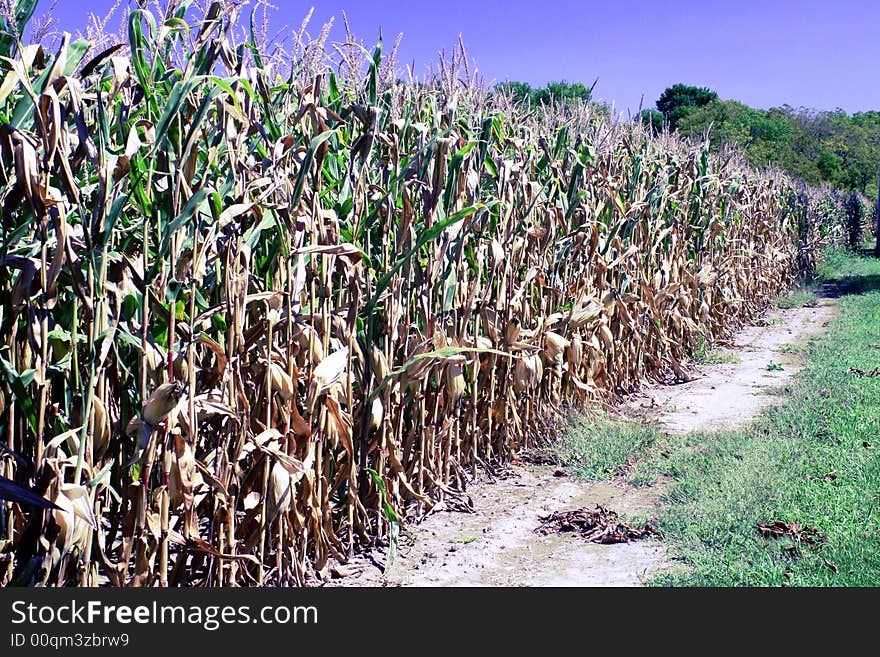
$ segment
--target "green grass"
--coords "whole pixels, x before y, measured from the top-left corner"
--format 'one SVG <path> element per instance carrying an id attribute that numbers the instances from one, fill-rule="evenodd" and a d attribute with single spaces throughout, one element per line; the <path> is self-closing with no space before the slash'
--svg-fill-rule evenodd
<path id="1" fill-rule="evenodd" d="M 464 544 L 468 544 L 478 540 L 478 536 L 464 536 L 452 539 L 450 542 L 453 543 Z"/>
<path id="2" fill-rule="evenodd" d="M 582 416 L 573 421 L 560 437 L 548 449 L 570 472 L 581 479 L 592 480 L 606 479 L 616 473 L 632 459 L 640 457 L 662 435 L 656 427 L 637 422 L 612 419 L 604 415 Z"/>
<path id="3" fill-rule="evenodd" d="M 575 431 L 566 444 L 570 470 L 593 479 L 630 459 L 638 459 L 628 479 L 635 485 L 650 483 L 661 477 L 669 481 L 656 519 L 673 556 L 685 567 L 654 577 L 653 585 L 698 586 L 864 586 L 880 584 L 880 377 L 855 377 L 849 368 L 869 371 L 880 364 L 880 261 L 834 250 L 827 255 L 818 280 L 841 291 L 839 312 L 825 334 L 810 342 L 805 368 L 785 388 L 786 400 L 747 427 L 738 430 L 694 433 L 684 436 L 659 437 L 652 427 L 596 426 L 591 432 Z M 788 537 L 766 538 L 757 525 L 778 520 L 815 528 L 823 539 L 811 545 Z M 629 437 L 635 441 L 629 449 L 619 443 Z"/>
<path id="4" fill-rule="evenodd" d="M 869 283 L 880 278 L 880 262 L 847 254 L 833 253 L 823 268 L 823 277 L 843 281 L 844 289 L 863 291 L 841 297 L 839 315 L 811 349 L 809 361 L 792 386 L 788 402 L 760 418 L 755 424 L 743 430 L 693 434 L 667 439 L 648 454 L 635 471 L 642 480 L 661 474 L 674 478 L 660 511 L 659 524 L 677 557 L 689 567 L 685 571 L 656 577 L 655 584 L 712 586 L 719 585 L 779 586 L 870 585 L 880 584 L 880 378 L 856 378 L 849 371 L 850 367 L 869 370 L 880 364 L 880 350 L 868 349 L 880 339 L 880 292 Z M 790 538 L 763 538 L 756 525 L 776 520 L 815 527 L 826 540 L 814 546 L 794 544 Z"/>
<path id="5" fill-rule="evenodd" d="M 821 279 L 828 280 L 834 280 L 841 295 L 859 295 L 880 290 L 880 269 L 877 265 L 877 260 L 869 257 L 859 257 L 844 249 L 836 249 L 827 251 L 816 275 Z"/>
<path id="6" fill-rule="evenodd" d="M 811 306 L 816 304 L 818 300 L 816 293 L 812 289 L 806 288 L 797 288 L 782 296 L 773 301 L 773 305 L 781 309 L 788 309 L 807 306 Z"/>
<path id="7" fill-rule="evenodd" d="M 712 348 L 704 341 L 700 338 L 693 357 L 695 362 L 702 365 L 711 365 L 729 363 L 737 363 L 741 362 L 740 356 L 735 352 L 729 349 L 721 348 Z"/>
<path id="8" fill-rule="evenodd" d="M 801 354 L 805 353 L 810 350 L 809 344 L 795 343 L 787 343 L 779 345 L 778 350 L 780 353 L 787 354 Z"/>

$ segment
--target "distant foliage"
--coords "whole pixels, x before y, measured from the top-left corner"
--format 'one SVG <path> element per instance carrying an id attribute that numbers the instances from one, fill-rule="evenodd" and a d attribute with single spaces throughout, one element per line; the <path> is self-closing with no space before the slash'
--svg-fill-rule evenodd
<path id="1" fill-rule="evenodd" d="M 657 135 L 662 132 L 665 124 L 665 117 L 658 109 L 643 109 L 639 115 L 639 122 L 651 130 L 652 134 Z"/>
<path id="2" fill-rule="evenodd" d="M 734 145 L 741 150 L 752 165 L 760 167 L 779 166 L 812 185 L 824 183 L 835 188 L 876 196 L 880 140 L 880 112 L 872 111 L 849 115 L 842 110 L 820 112 L 787 106 L 766 110 L 756 109 L 734 100 L 722 100 L 709 90 L 678 84 L 665 90 L 657 102 L 657 110 L 644 110 L 640 120 L 658 132 L 658 114 L 665 119 L 665 125 L 685 136 L 702 138 L 708 136 L 713 150 L 719 151 L 723 146 Z"/>
<path id="3" fill-rule="evenodd" d="M 531 101 L 536 90 L 532 88 L 530 84 L 523 82 L 514 81 L 512 82 L 507 82 L 497 85 L 496 92 L 509 95 L 515 102 L 522 102 Z"/>
<path id="4" fill-rule="evenodd" d="M 587 86 L 580 82 L 570 83 L 563 80 L 548 83 L 545 87 L 535 88 L 525 82 L 506 82 L 497 86 L 498 91 L 512 95 L 514 99 L 520 102 L 527 101 L 533 104 L 550 104 L 554 102 L 591 102 L 593 86 Z"/>
<path id="5" fill-rule="evenodd" d="M 704 106 L 718 99 L 717 93 L 705 87 L 698 87 L 682 84 L 676 84 L 664 90 L 656 104 L 657 110 L 663 115 L 671 130 L 677 129 L 679 122 L 693 110 Z"/>

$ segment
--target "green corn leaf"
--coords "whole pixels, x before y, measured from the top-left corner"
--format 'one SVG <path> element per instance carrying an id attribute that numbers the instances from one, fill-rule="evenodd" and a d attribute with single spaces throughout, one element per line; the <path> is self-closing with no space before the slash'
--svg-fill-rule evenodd
<path id="1" fill-rule="evenodd" d="M 31 395 L 27 391 L 27 386 L 33 381 L 35 374 L 34 370 L 27 370 L 20 375 L 15 369 L 7 360 L 0 356 L 0 368 L 13 393 L 18 401 L 19 406 L 34 432 L 36 434 L 38 426 L 36 413 Z"/>
<path id="2" fill-rule="evenodd" d="M 362 316 L 367 317 L 372 313 L 379 299 L 397 272 L 418 252 L 421 247 L 437 238 L 447 228 L 473 214 L 479 210 L 488 207 L 483 204 L 477 204 L 461 210 L 443 220 L 436 223 L 419 235 L 415 246 L 400 258 L 390 270 L 377 281 L 375 291 L 361 313 Z"/>

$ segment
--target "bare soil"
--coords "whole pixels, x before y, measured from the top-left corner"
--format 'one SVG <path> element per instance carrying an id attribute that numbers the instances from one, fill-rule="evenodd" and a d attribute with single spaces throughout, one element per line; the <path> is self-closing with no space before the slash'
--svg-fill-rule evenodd
<path id="1" fill-rule="evenodd" d="M 474 513 L 442 512 L 433 514 L 401 535 L 398 554 L 386 578 L 381 575 L 386 553 L 377 551 L 374 563 L 366 560 L 354 565 L 360 572 L 340 582 L 346 585 L 477 586 L 637 586 L 646 573 L 666 567 L 665 550 L 653 540 L 611 545 L 592 544 L 570 534 L 538 535 L 539 518 L 556 511 L 600 504 L 626 515 L 649 512 L 659 499 L 648 489 L 638 489 L 621 483 L 607 482 L 584 483 L 568 477 L 556 477 L 552 466 L 515 465 L 511 467 L 507 477 L 493 481 L 484 479 L 470 486 L 468 491 L 475 504 Z"/>
<path id="2" fill-rule="evenodd" d="M 472 513 L 440 511 L 401 531 L 397 556 L 385 577 L 386 549 L 379 549 L 336 570 L 346 577 L 330 580 L 332 584 L 363 586 L 639 586 L 652 574 L 678 567 L 661 542 L 653 539 L 609 545 L 589 543 L 572 533 L 542 535 L 536 532 L 541 516 L 582 507 L 592 509 L 598 504 L 627 517 L 649 518 L 662 497 L 662 485 L 634 487 L 621 478 L 600 482 L 583 482 L 563 474 L 552 466 L 513 464 L 499 479 L 483 474 L 467 488 L 475 509 Z M 694 366 L 692 381 L 675 385 L 650 385 L 620 406 L 623 413 L 658 422 L 671 434 L 730 427 L 747 422 L 779 398 L 778 389 L 798 371 L 803 360 L 800 351 L 809 338 L 822 332 L 836 308 L 832 299 L 823 298 L 813 307 L 768 310 L 757 324 L 743 328 L 726 346 L 739 362 Z"/>
<path id="3" fill-rule="evenodd" d="M 745 327 L 726 345 L 726 352 L 735 357 L 738 362 L 697 366 L 693 381 L 674 385 L 651 384 L 626 401 L 622 410 L 656 420 L 671 433 L 683 434 L 703 430 L 714 430 L 739 426 L 755 418 L 760 411 L 779 401 L 778 389 L 790 380 L 801 368 L 803 361 L 802 349 L 810 338 L 822 332 L 837 308 L 831 298 L 820 298 L 815 306 L 768 311 L 757 324 Z"/>

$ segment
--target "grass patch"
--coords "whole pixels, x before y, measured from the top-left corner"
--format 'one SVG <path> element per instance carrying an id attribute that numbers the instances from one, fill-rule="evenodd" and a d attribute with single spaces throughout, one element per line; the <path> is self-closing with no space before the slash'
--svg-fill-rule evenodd
<path id="1" fill-rule="evenodd" d="M 804 288 L 799 288 L 789 292 L 789 293 L 781 296 L 774 300 L 773 305 L 780 309 L 788 309 L 801 307 L 812 306 L 816 304 L 818 300 L 816 293 L 812 289 Z"/>
<path id="2" fill-rule="evenodd" d="M 869 279 L 880 275 L 880 269 L 877 265 L 877 260 L 870 257 L 860 257 L 843 248 L 832 248 L 824 251 L 822 260 L 817 269 L 816 278 L 820 281 L 834 281 L 838 282 L 856 278 Z"/>
<path id="3" fill-rule="evenodd" d="M 451 543 L 462 544 L 468 544 L 474 542 L 479 538 L 476 536 L 462 536 L 464 537 L 455 538 L 450 541 Z"/>
<path id="4" fill-rule="evenodd" d="M 742 358 L 733 350 L 722 348 L 708 348 L 703 345 L 694 353 L 694 361 L 701 365 L 712 365 L 730 363 L 740 363 Z"/>
<path id="5" fill-rule="evenodd" d="M 570 471 L 588 479 L 605 478 L 623 463 L 634 462 L 628 480 L 638 486 L 665 480 L 664 501 L 657 510 L 657 524 L 683 569 L 658 575 L 651 582 L 656 585 L 733 586 L 875 586 L 880 584 L 880 377 L 856 376 L 851 369 L 871 372 L 880 362 L 880 261 L 843 251 L 830 251 L 819 272 L 829 289 L 840 291 L 840 310 L 824 335 L 811 340 L 804 369 L 783 389 L 788 399 L 746 428 L 663 437 L 655 427 L 606 419 L 578 421 L 555 449 Z M 768 528 L 788 528 L 773 534 Z"/>
<path id="6" fill-rule="evenodd" d="M 701 433 L 664 439 L 639 464 L 633 477 L 645 482 L 662 474 L 673 478 L 660 511 L 659 525 L 677 556 L 689 567 L 686 571 L 658 576 L 653 582 L 660 585 L 839 586 L 877 585 L 880 581 L 880 377 L 855 377 L 849 368 L 869 371 L 880 364 L 880 351 L 868 348 L 880 340 L 880 291 L 864 289 L 855 278 L 880 276 L 880 261 L 835 253 L 825 264 L 825 278 L 845 282 L 846 290 L 863 289 L 862 293 L 844 295 L 840 300 L 840 313 L 810 350 L 810 360 L 791 386 L 789 402 L 767 413 L 751 426 L 742 430 Z M 777 521 L 815 529 L 819 540 L 809 542 L 796 533 L 775 537 L 762 534 L 757 525 Z"/>
<path id="7" fill-rule="evenodd" d="M 870 257 L 860 257 L 844 249 L 833 249 L 826 252 L 817 271 L 817 276 L 821 279 L 834 286 L 836 294 L 841 296 L 852 295 L 860 295 L 880 290 L 880 269 L 877 265 L 877 260 Z"/>
<path id="8" fill-rule="evenodd" d="M 616 420 L 600 414 L 592 417 L 582 416 L 573 421 L 549 449 L 551 454 L 560 460 L 561 464 L 578 478 L 589 480 L 607 479 L 636 458 L 642 455 L 661 435 L 657 427 L 627 420 Z"/>
<path id="9" fill-rule="evenodd" d="M 698 364 L 704 365 L 708 365 L 728 363 L 737 363 L 741 362 L 740 356 L 735 352 L 731 350 L 722 348 L 713 348 L 702 336 L 698 336 L 695 350 L 693 356 L 694 361 Z"/>

